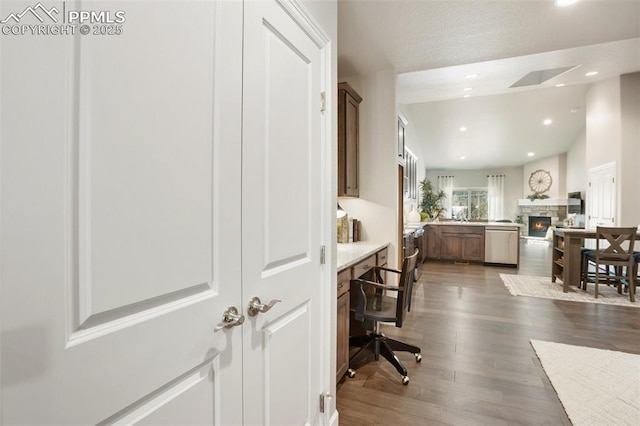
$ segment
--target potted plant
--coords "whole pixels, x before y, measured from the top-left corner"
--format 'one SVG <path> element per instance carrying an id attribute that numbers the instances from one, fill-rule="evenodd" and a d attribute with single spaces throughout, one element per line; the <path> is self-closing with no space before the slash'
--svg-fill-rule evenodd
<path id="1" fill-rule="evenodd" d="M 433 220 L 441 216 L 446 210 L 442 205 L 442 201 L 447 197 L 443 190 L 435 190 L 431 181 L 425 179 L 420 182 L 421 193 L 420 206 L 422 212 L 426 213 L 431 220 Z"/>

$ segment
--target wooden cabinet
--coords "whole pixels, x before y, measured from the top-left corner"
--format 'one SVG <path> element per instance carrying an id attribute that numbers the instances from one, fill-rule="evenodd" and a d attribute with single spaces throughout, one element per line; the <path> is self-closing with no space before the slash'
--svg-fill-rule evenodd
<path id="1" fill-rule="evenodd" d="M 337 382 L 342 378 L 348 369 L 349 359 L 349 348 L 350 294 L 349 290 L 352 270 L 350 268 L 338 273 L 337 286 L 337 297 L 336 341 L 337 351 L 336 356 Z"/>
<path id="2" fill-rule="evenodd" d="M 338 84 L 338 183 L 337 196 L 359 197 L 359 105 L 362 99 L 346 82 Z"/>
<path id="3" fill-rule="evenodd" d="M 441 260 L 484 262 L 484 226 L 449 225 L 433 226 L 427 226 L 427 253 L 429 258 Z"/>

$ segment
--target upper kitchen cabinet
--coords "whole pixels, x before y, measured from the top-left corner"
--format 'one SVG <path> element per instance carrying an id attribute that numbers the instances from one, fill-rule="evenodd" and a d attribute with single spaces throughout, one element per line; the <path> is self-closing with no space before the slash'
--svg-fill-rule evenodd
<path id="1" fill-rule="evenodd" d="M 359 151 L 359 105 L 362 99 L 352 87 L 348 83 L 344 82 L 338 84 L 338 185 L 337 196 L 355 197 L 359 197 L 359 169 L 358 165 Z"/>

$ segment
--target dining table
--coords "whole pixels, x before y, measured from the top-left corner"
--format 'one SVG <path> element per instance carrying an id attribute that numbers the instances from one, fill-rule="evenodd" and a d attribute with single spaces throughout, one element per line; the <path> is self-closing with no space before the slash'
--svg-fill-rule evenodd
<path id="1" fill-rule="evenodd" d="M 563 292 L 568 293 L 570 286 L 580 286 L 581 280 L 581 254 L 585 239 L 596 239 L 597 234 L 595 229 L 584 229 L 558 228 L 553 231 L 553 255 L 551 275 L 552 282 L 556 282 L 557 277 L 561 279 L 563 283 Z M 640 232 L 638 232 L 635 238 L 640 239 Z"/>

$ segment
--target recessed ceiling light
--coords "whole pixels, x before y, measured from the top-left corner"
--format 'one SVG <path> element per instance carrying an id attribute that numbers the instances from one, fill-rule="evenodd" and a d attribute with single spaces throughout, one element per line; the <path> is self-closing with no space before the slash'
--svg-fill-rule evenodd
<path id="1" fill-rule="evenodd" d="M 467 130 L 468 129 L 464 126 L 461 126 L 459 130 L 463 132 Z"/>
<path id="2" fill-rule="evenodd" d="M 479 77 L 478 76 L 478 74 L 474 74 L 476 73 L 472 74 L 469 74 L 464 77 L 468 79 Z"/>
<path id="3" fill-rule="evenodd" d="M 464 91 L 470 91 L 474 90 L 470 87 L 466 87 L 468 88 L 464 88 Z"/>
<path id="4" fill-rule="evenodd" d="M 460 160 L 463 160 L 467 158 L 464 156 L 462 156 L 461 155 Z"/>
<path id="5" fill-rule="evenodd" d="M 534 152 L 530 152 L 526 154 L 528 155 L 527 156 L 531 157 L 535 155 L 535 154 Z"/>
<path id="6" fill-rule="evenodd" d="M 563 7 L 571 5 L 578 2 L 580 0 L 555 0 L 555 5 L 559 7 Z"/>
<path id="7" fill-rule="evenodd" d="M 467 94 L 463 96 L 464 98 L 468 98 L 472 95 Z"/>
<path id="8" fill-rule="evenodd" d="M 589 77 L 590 76 L 594 76 L 598 74 L 598 72 L 596 71 L 590 71 L 585 74 L 585 76 Z"/>
<path id="9" fill-rule="evenodd" d="M 548 118 L 544 120 L 543 123 L 545 125 L 550 125 L 552 122 L 552 120 Z"/>
<path id="10" fill-rule="evenodd" d="M 555 87 L 563 87 L 566 85 L 563 83 L 558 83 L 560 84 L 556 84 Z"/>
<path id="11" fill-rule="evenodd" d="M 573 107 L 575 108 L 571 108 L 570 111 L 572 113 L 576 113 L 581 109 L 577 107 Z"/>

